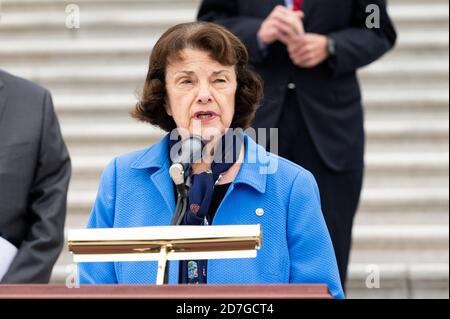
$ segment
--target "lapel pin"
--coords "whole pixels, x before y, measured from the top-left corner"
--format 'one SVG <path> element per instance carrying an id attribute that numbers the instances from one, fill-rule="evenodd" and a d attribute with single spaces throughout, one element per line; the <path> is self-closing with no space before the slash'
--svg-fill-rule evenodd
<path id="1" fill-rule="evenodd" d="M 260 217 L 264 215 L 264 209 L 260 208 L 257 208 L 256 211 L 256 215 Z"/>

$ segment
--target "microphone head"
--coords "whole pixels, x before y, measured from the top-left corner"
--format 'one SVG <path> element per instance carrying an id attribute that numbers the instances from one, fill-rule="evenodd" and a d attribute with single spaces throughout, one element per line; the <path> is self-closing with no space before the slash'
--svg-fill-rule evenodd
<path id="1" fill-rule="evenodd" d="M 198 161 L 202 158 L 202 154 L 205 143 L 201 136 L 193 135 L 177 143 L 177 147 L 179 147 L 179 151 L 174 154 L 172 161 L 174 164 L 178 163 L 182 164 L 185 170 L 189 167 L 194 163 Z"/>
<path id="2" fill-rule="evenodd" d="M 179 163 L 172 164 L 169 170 L 169 174 L 175 185 L 180 185 L 184 183 L 184 169 L 183 165 Z"/>
<path id="3" fill-rule="evenodd" d="M 187 138 L 179 142 L 171 149 L 170 153 L 172 164 L 169 170 L 169 174 L 176 186 L 184 185 L 185 181 L 185 177 L 189 174 L 189 170 L 192 164 L 198 161 L 202 158 L 203 149 L 205 145 L 205 143 L 201 136 L 195 135 Z"/>

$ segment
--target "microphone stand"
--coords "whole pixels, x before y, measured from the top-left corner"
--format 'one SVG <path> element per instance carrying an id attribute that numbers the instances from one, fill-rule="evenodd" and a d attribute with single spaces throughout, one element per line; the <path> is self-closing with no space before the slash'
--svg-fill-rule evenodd
<path id="1" fill-rule="evenodd" d="M 192 136 L 181 141 L 181 155 L 179 152 L 169 170 L 169 174 L 176 186 L 178 195 L 175 210 L 171 224 L 175 226 L 181 225 L 187 209 L 188 209 L 188 196 L 191 185 L 191 177 L 186 174 L 190 169 L 190 166 L 197 160 L 201 158 L 205 144 L 201 136 Z M 168 283 L 168 269 L 169 263 L 165 269 L 163 284 Z"/>
<path id="2" fill-rule="evenodd" d="M 177 186 L 177 193 L 178 193 L 176 206 L 175 209 L 174 216 L 172 220 L 172 225 L 177 226 L 181 225 L 183 219 L 187 209 L 188 201 L 188 197 L 191 185 L 190 181 L 191 179 L 189 175 L 186 180 L 183 184 Z M 164 284 L 168 284 L 168 275 L 169 273 L 170 261 L 167 261 L 167 266 L 165 270 L 164 277 Z"/>
<path id="3" fill-rule="evenodd" d="M 177 226 L 182 224 L 181 223 L 183 219 L 187 209 L 187 202 L 190 189 L 190 175 L 183 184 L 179 185 L 177 185 L 178 196 L 177 197 L 177 202 L 173 219 L 172 220 L 172 225 L 173 225 Z"/>

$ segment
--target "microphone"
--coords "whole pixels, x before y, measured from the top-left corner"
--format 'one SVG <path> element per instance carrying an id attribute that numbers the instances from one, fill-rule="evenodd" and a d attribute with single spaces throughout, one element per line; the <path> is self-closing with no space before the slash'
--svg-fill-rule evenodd
<path id="1" fill-rule="evenodd" d="M 185 195 L 186 190 L 185 187 L 185 179 L 193 163 L 201 159 L 205 143 L 201 136 L 193 135 L 177 143 L 174 147 L 179 147 L 179 151 L 174 154 L 173 155 L 171 150 L 172 165 L 169 170 L 169 174 L 181 195 Z"/>

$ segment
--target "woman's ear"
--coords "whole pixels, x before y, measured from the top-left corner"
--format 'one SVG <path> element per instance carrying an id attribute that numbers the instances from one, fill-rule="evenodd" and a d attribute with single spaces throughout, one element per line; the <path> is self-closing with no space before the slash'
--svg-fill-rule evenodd
<path id="1" fill-rule="evenodd" d="M 168 115 L 172 117 L 173 117 L 173 115 L 171 109 L 167 100 L 165 100 L 164 105 L 165 110 Z"/>

